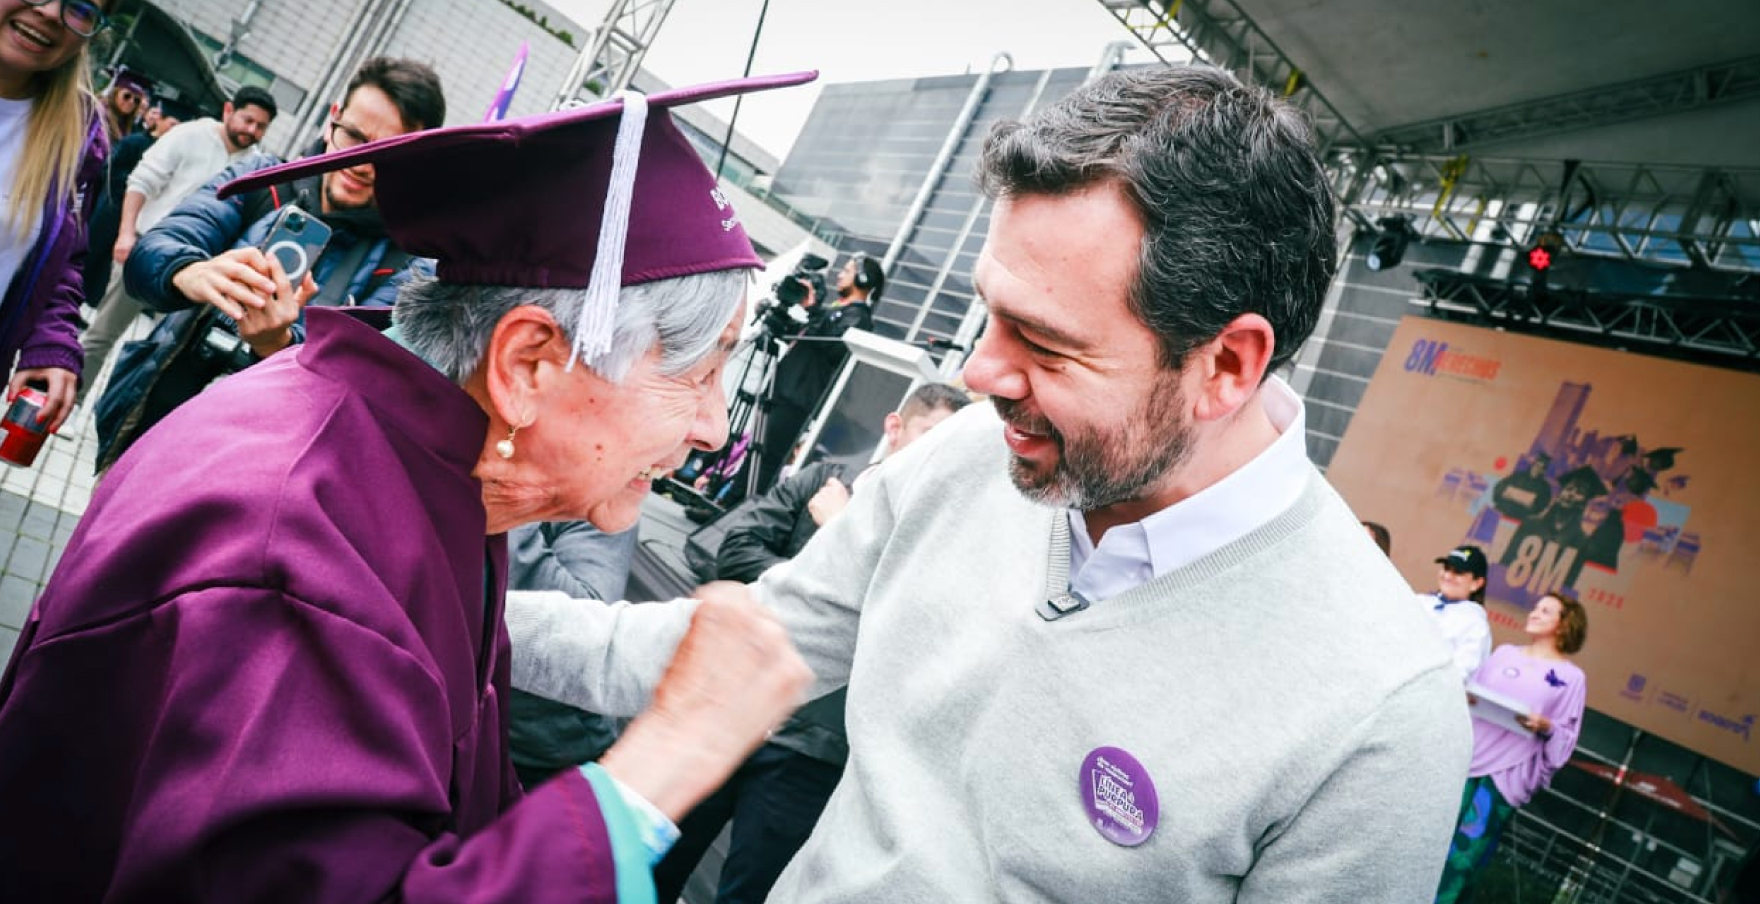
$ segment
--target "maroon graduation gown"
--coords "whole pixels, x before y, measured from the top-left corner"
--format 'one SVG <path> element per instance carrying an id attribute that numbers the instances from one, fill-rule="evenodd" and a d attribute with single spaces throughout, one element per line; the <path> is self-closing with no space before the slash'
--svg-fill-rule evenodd
<path id="1" fill-rule="evenodd" d="M 0 685 L 0 899 L 9 902 L 543 902 L 615 901 L 615 874 L 607 832 L 589 783 L 571 771 L 521 800 L 506 751 L 510 647 L 502 619 L 506 559 L 504 535 L 485 539 L 486 516 L 473 469 L 487 429 L 485 415 L 466 394 L 398 345 L 338 311 L 312 310 L 305 345 L 218 383 L 149 432 L 108 474 L 30 618 Z"/>

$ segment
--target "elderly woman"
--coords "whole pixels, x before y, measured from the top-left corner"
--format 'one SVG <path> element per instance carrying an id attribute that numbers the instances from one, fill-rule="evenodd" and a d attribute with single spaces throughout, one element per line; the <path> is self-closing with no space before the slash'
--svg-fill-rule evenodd
<path id="1" fill-rule="evenodd" d="M 724 440 L 720 372 L 743 316 L 743 272 L 760 261 L 665 105 L 805 80 L 806 76 L 624 100 L 542 117 L 413 134 L 259 172 L 227 192 L 322 170 L 374 175 L 386 224 L 401 247 L 435 259 L 437 277 L 402 296 L 389 337 L 337 310 L 311 311 L 308 343 L 219 383 L 149 432 L 110 472 L 29 620 L 0 686 L 0 868 L 10 901 L 653 901 L 650 865 L 668 847 L 675 820 L 711 789 L 797 704 L 809 675 L 770 617 L 741 603 L 708 599 L 646 711 L 599 763 L 561 774 L 521 798 L 506 751 L 509 650 L 503 616 L 507 529 L 532 521 L 584 518 L 611 532 L 633 524 L 652 475 Z M 277 270 L 282 297 L 298 297 Z"/>

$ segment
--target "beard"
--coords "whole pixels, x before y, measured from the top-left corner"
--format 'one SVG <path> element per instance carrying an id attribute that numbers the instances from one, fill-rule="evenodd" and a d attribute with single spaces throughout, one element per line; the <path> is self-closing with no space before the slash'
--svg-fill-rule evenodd
<path id="1" fill-rule="evenodd" d="M 239 132 L 228 130 L 227 134 L 229 144 L 233 147 L 241 150 L 255 145 L 258 140 L 255 135 L 247 132 Z"/>
<path id="2" fill-rule="evenodd" d="M 362 210 L 373 206 L 375 198 L 371 195 L 365 203 L 350 197 L 341 195 L 335 188 L 332 178 L 338 174 L 327 174 L 322 184 L 322 190 L 326 203 L 331 211 Z"/>
<path id="3" fill-rule="evenodd" d="M 1181 414 L 1182 398 L 1176 379 L 1156 384 L 1136 410 L 1108 429 L 1089 423 L 1062 432 L 1042 415 L 1028 413 L 1020 402 L 992 396 L 992 401 L 1004 421 L 1025 432 L 1050 437 L 1058 452 L 1052 462 L 1035 462 L 1010 454 L 1010 476 L 1019 491 L 1032 500 L 1045 505 L 1089 511 L 1140 498 L 1190 456 L 1195 430 Z"/>

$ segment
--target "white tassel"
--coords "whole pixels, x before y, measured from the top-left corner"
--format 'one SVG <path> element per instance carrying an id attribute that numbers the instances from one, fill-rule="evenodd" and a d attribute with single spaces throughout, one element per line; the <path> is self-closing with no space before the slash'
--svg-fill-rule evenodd
<path id="1" fill-rule="evenodd" d="M 633 91 L 621 92 L 623 107 L 614 147 L 612 168 L 609 180 L 593 270 L 580 313 L 569 369 L 578 360 L 591 361 L 610 351 L 616 319 L 616 305 L 621 289 L 621 277 L 636 173 L 648 110 L 646 95 Z"/>

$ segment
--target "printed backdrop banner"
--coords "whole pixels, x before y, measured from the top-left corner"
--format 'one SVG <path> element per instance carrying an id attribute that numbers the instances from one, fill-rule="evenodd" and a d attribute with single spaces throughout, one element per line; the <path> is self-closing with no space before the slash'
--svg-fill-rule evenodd
<path id="1" fill-rule="evenodd" d="M 1560 588 L 1582 600 L 1589 614 L 1588 642 L 1576 659 L 1589 676 L 1589 706 L 1750 773 L 1760 773 L 1755 724 L 1760 705 L 1760 558 L 1760 518 L 1760 376 L 1545 340 L 1414 317 L 1403 319 L 1362 400 L 1327 474 L 1361 518 L 1387 524 L 1394 537 L 1394 561 L 1420 592 L 1436 589 L 1436 558 L 1461 542 L 1480 545 L 1491 561 L 1487 606 L 1497 643 L 1526 642 L 1521 628 L 1534 601 Z"/>

